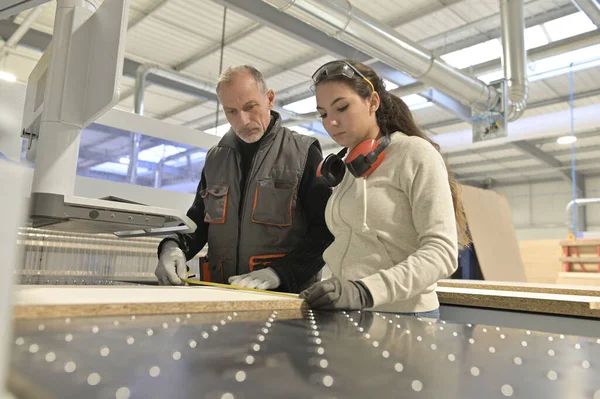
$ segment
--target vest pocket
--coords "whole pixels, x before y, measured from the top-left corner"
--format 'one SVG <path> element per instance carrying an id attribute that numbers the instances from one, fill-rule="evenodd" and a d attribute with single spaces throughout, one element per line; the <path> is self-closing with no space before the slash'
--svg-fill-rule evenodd
<path id="1" fill-rule="evenodd" d="M 215 185 L 211 187 L 203 190 L 199 193 L 203 199 L 205 208 L 205 216 L 204 221 L 213 224 L 221 224 L 225 223 L 226 219 L 228 196 L 229 185 Z"/>
<path id="2" fill-rule="evenodd" d="M 252 220 L 254 223 L 270 225 L 282 227 L 290 226 L 292 223 L 293 201 L 296 185 L 294 183 L 270 180 L 262 180 L 257 182 L 252 213 Z"/>

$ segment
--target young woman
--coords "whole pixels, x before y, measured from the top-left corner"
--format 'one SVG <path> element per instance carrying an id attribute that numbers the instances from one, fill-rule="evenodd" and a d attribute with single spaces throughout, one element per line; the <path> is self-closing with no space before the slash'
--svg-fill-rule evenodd
<path id="1" fill-rule="evenodd" d="M 382 79 L 368 66 L 351 61 L 334 61 L 321 66 L 313 76 L 318 110 L 327 133 L 345 149 L 324 159 L 319 173 L 332 186 L 336 186 L 326 208 L 326 222 L 335 239 L 322 256 L 333 273 L 333 278 L 315 284 L 300 294 L 312 308 L 329 309 L 368 309 L 427 317 L 439 318 L 439 303 L 435 290 L 437 281 L 451 275 L 457 269 L 458 241 L 466 243 L 466 222 L 458 190 L 459 186 L 448 172 L 438 146 L 428 139 L 417 127 L 407 106 L 402 100 L 386 91 Z"/>

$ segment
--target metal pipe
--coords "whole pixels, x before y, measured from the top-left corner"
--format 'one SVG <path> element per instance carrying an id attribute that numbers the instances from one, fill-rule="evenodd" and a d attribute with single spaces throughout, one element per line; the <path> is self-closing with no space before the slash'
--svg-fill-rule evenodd
<path id="1" fill-rule="evenodd" d="M 572 0 L 572 3 L 582 12 L 587 15 L 596 26 L 600 28 L 600 3 L 596 0 Z"/>
<path id="2" fill-rule="evenodd" d="M 140 150 L 141 138 L 141 134 L 137 133 L 131 133 L 131 146 L 129 162 L 128 171 L 128 182 L 132 184 L 136 184 L 137 180 L 138 159 Z"/>
<path id="3" fill-rule="evenodd" d="M 4 52 L 3 50 L 7 49 L 9 50 L 15 47 L 28 31 L 30 30 L 31 26 L 39 16 L 44 9 L 44 5 L 41 5 L 31 11 L 19 26 L 16 30 L 4 44 L 0 45 L 0 59 L 2 59 Z"/>
<path id="4" fill-rule="evenodd" d="M 583 199 L 576 199 L 569 201 L 565 209 L 566 213 L 566 219 L 567 219 L 566 223 L 567 227 L 571 229 L 572 232 L 578 231 L 577 224 L 576 226 L 577 221 L 574 221 L 572 215 L 574 214 L 570 210 L 573 206 L 586 205 L 593 203 L 600 203 L 600 198 L 587 198 Z"/>
<path id="5" fill-rule="evenodd" d="M 200 81 L 177 72 L 155 65 L 149 65 L 140 65 L 136 73 L 136 77 L 134 97 L 134 106 L 135 112 L 141 115 L 143 114 L 145 81 L 149 75 L 153 75 L 161 77 L 188 87 L 216 94 L 216 85 L 208 82 Z"/>
<path id="6" fill-rule="evenodd" d="M 526 63 L 527 59 L 524 40 L 525 21 L 523 0 L 500 0 L 501 27 L 503 52 L 503 63 L 504 75 L 507 81 L 508 89 L 508 98 L 510 102 L 510 106 L 507 110 L 509 122 L 517 119 L 524 113 L 527 102 L 528 92 Z"/>
<path id="7" fill-rule="evenodd" d="M 413 77 L 478 110 L 489 110 L 497 103 L 499 96 L 496 90 L 450 66 L 440 59 L 433 56 L 431 52 L 403 36 L 391 28 L 381 23 L 360 10 L 352 6 L 349 0 L 262 0 L 268 4 L 342 41 L 391 66 L 407 73 Z"/>

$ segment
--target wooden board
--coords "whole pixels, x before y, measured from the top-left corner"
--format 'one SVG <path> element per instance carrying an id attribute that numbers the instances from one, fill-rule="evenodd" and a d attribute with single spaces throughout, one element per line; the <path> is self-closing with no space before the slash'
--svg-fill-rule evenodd
<path id="1" fill-rule="evenodd" d="M 600 287 L 588 287 L 575 285 L 561 284 L 543 284 L 525 283 L 497 282 L 474 280 L 442 280 L 438 282 L 438 287 L 451 287 L 467 289 L 477 289 L 507 291 L 541 293 L 580 296 L 593 296 L 600 297 Z"/>
<path id="2" fill-rule="evenodd" d="M 527 280 L 527 282 L 536 283 L 555 283 L 557 275 L 562 269 L 562 265 L 559 259 L 562 255 L 560 240 L 524 240 L 519 242 L 521 259 L 522 259 Z"/>
<path id="3" fill-rule="evenodd" d="M 523 292 L 447 287 L 439 287 L 436 291 L 441 305 L 456 305 L 503 310 L 509 310 L 550 314 L 568 316 L 590 317 L 600 319 L 600 298 L 592 296 L 559 295 L 555 294 Z"/>
<path id="4" fill-rule="evenodd" d="M 556 282 L 558 284 L 569 284 L 574 285 L 587 286 L 600 287 L 600 273 L 592 273 L 570 272 L 559 272 Z"/>
<path id="5" fill-rule="evenodd" d="M 20 286 L 15 296 L 15 318 L 19 319 L 49 317 L 86 317 L 118 315 L 165 314 L 208 312 L 223 312 L 257 310 L 294 310 L 303 308 L 304 301 L 300 299 L 267 294 L 208 287 L 152 287 L 120 286 L 116 287 L 104 286 L 37 286 Z"/>
<path id="6" fill-rule="evenodd" d="M 469 186 L 462 186 L 462 198 L 469 227 L 483 276 L 486 280 L 523 282 L 527 281 L 510 209 L 507 198 L 493 191 L 480 189 Z"/>

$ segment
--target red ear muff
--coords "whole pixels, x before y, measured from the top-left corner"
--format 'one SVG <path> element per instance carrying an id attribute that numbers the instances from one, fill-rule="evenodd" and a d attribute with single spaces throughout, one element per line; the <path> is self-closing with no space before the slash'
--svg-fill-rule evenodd
<path id="1" fill-rule="evenodd" d="M 382 151 L 390 144 L 390 139 L 388 135 L 385 135 L 381 143 L 375 140 L 371 139 L 362 142 L 353 149 L 345 160 L 347 169 L 356 177 L 365 177 L 373 173 L 383 160 L 385 155 Z"/>
<path id="2" fill-rule="evenodd" d="M 331 154 L 326 157 L 319 165 L 317 169 L 317 176 L 328 185 L 331 187 L 337 186 L 342 180 L 345 174 L 345 166 L 343 161 L 340 156 L 341 153 L 345 153 L 345 149 L 338 154 Z"/>

